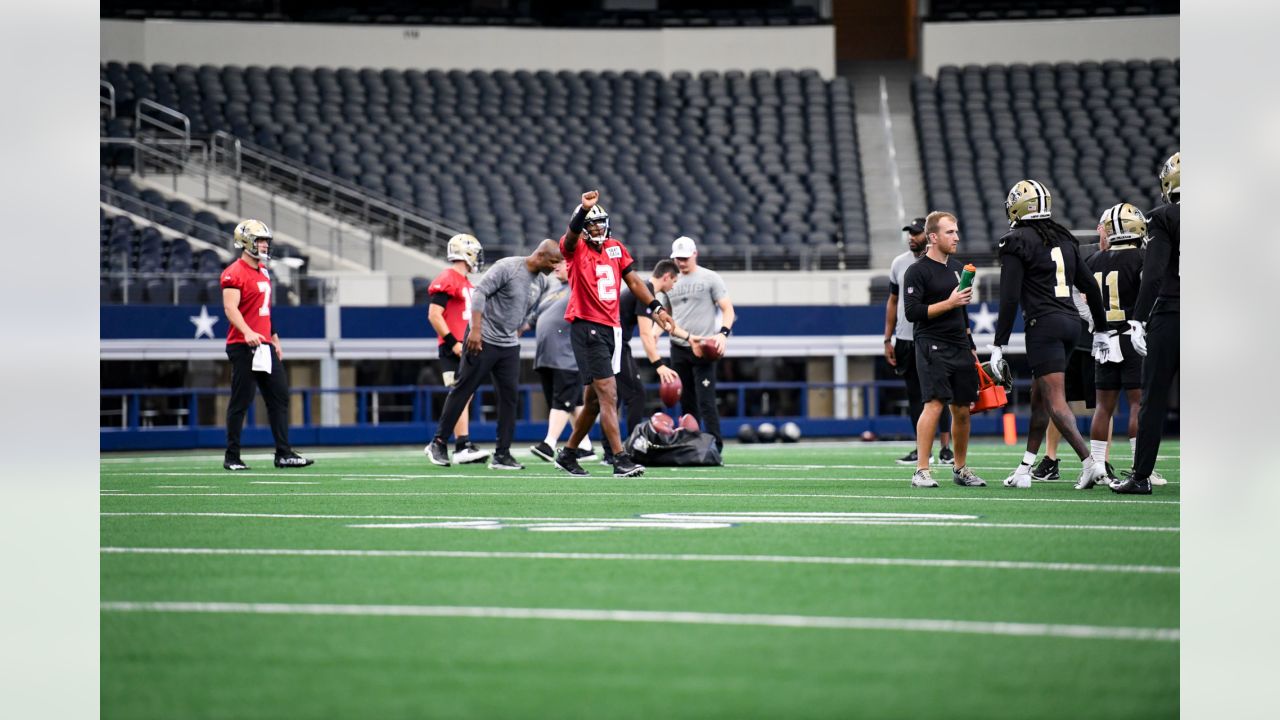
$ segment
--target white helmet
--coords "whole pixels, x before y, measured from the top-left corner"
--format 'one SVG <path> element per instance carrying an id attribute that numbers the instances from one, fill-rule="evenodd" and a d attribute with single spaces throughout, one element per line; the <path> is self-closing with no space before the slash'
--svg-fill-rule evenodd
<path id="1" fill-rule="evenodd" d="M 256 259 L 262 259 L 269 256 L 270 245 L 268 243 L 268 250 L 260 255 L 257 248 L 258 241 L 264 239 L 269 243 L 272 239 L 272 231 L 261 221 L 254 219 L 247 219 L 236 226 L 233 233 L 234 245 Z"/>
<path id="2" fill-rule="evenodd" d="M 466 262 L 470 271 L 475 273 L 483 264 L 483 249 L 478 239 L 469 234 L 457 234 L 449 239 L 447 246 L 447 260 L 452 261 L 462 261 Z"/>
<path id="3" fill-rule="evenodd" d="M 588 239 L 593 243 L 600 244 L 608 237 L 610 232 L 609 223 L 609 215 L 601 205 L 596 204 L 587 213 L 584 226 Z M 603 232 L 598 238 L 591 235 L 588 227 L 595 223 L 603 223 Z"/>

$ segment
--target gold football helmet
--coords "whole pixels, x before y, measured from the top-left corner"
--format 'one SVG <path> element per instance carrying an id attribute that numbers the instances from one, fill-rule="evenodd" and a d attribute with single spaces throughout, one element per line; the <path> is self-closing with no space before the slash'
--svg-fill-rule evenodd
<path id="1" fill-rule="evenodd" d="M 1147 235 L 1147 221 L 1141 210 L 1129 203 L 1120 203 L 1105 211 L 1102 216 L 1101 222 L 1111 244 L 1137 244 L 1143 242 Z"/>
<path id="2" fill-rule="evenodd" d="M 478 239 L 469 234 L 457 234 L 449 239 L 447 246 L 447 260 L 452 261 L 462 261 L 466 262 L 470 271 L 477 272 L 483 264 L 483 249 Z"/>
<path id="3" fill-rule="evenodd" d="M 258 241 L 264 239 L 270 243 L 273 237 L 272 232 L 263 222 L 255 219 L 247 219 L 236 226 L 233 233 L 234 245 L 256 259 L 269 255 L 270 246 L 268 244 L 268 251 L 260 255 L 257 246 Z"/>
<path id="4" fill-rule="evenodd" d="M 594 243 L 601 244 L 609 235 L 609 217 L 607 212 L 601 205 L 596 204 L 587 213 L 584 225 L 589 240 Z M 593 224 L 602 224 L 603 231 L 598 236 L 591 233 L 591 228 Z"/>
<path id="5" fill-rule="evenodd" d="M 1168 202 L 1180 202 L 1180 150 L 1166 160 L 1161 169 L 1159 174 L 1162 196 Z"/>
<path id="6" fill-rule="evenodd" d="M 1048 189 L 1039 182 L 1034 180 L 1023 180 L 1014 185 L 1009 192 L 1005 203 L 1007 215 L 1011 227 L 1020 221 L 1051 218 L 1052 197 Z"/>

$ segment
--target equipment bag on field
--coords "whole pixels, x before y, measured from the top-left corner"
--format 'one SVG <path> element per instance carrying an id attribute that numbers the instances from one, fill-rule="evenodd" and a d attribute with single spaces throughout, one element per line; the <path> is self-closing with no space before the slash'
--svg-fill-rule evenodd
<path id="1" fill-rule="evenodd" d="M 649 420 L 645 420 L 634 428 L 624 443 L 624 448 L 636 462 L 648 466 L 719 466 L 723 464 L 720 452 L 716 446 L 715 437 L 709 433 L 679 429 L 669 433 L 662 433 L 653 428 Z"/>

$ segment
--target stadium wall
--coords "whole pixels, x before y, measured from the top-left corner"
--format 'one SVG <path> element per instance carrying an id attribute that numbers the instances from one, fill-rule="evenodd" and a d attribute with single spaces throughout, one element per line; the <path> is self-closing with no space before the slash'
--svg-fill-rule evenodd
<path id="1" fill-rule="evenodd" d="M 554 28 L 390 26 L 142 20 L 100 20 L 101 61 L 178 64 L 261 65 L 485 70 L 658 71 L 662 73 L 741 70 L 815 69 L 827 80 L 835 76 L 835 35 L 833 26 L 745 28 L 681 28 L 594 30 Z"/>
<path id="2" fill-rule="evenodd" d="M 1071 62 L 1166 58 L 1172 59 L 1180 56 L 1180 16 L 1128 18 L 946 22 L 924 22 L 921 35 L 921 72 L 935 77 L 940 66 L 951 65 L 1004 63 Z"/>

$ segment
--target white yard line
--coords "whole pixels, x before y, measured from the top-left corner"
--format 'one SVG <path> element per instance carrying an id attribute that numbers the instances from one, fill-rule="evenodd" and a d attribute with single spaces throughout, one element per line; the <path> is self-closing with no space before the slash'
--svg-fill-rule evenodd
<path id="1" fill-rule="evenodd" d="M 222 556 L 317 557 L 541 560 L 689 562 L 724 563 L 766 563 L 770 564 L 950 568 L 1100 573 L 1180 574 L 1177 566 L 968 560 L 964 559 L 945 559 L 752 555 L 617 553 L 515 552 L 428 550 L 289 549 L 285 548 L 186 548 L 104 547 L 99 551 L 104 554 L 137 555 L 199 555 Z"/>
<path id="2" fill-rule="evenodd" d="M 922 619 L 714 613 L 682 611 L 656 611 L 414 605 L 370 605 L 190 602 L 101 602 L 100 609 L 104 612 L 196 613 L 384 617 L 472 618 L 741 626 L 821 629 L 872 630 L 1087 639 L 1103 639 L 1178 642 L 1180 637 L 1178 628 L 1153 628 Z"/>
<path id="3" fill-rule="evenodd" d="M 250 481 L 250 485 L 316 485 L 321 484 L 317 481 Z"/>
<path id="4" fill-rule="evenodd" d="M 502 518 L 466 516 L 392 515 L 357 515 L 213 512 L 101 512 L 101 517 L 192 517 L 323 520 L 395 520 L 402 521 L 495 520 L 525 522 L 614 522 L 619 518 L 598 518 L 576 517 L 569 518 L 523 517 L 508 517 Z M 1149 526 L 1093 525 L 1019 523 L 949 522 L 943 521 L 874 519 L 843 520 L 834 524 L 881 525 L 907 525 L 937 527 L 957 527 L 991 529 L 1044 529 L 1073 531 L 1090 530 L 1102 531 L 1180 533 L 1179 527 Z M 705 522 L 714 522 L 714 518 L 706 517 Z M 666 519 L 675 515 L 661 515 Z"/>

